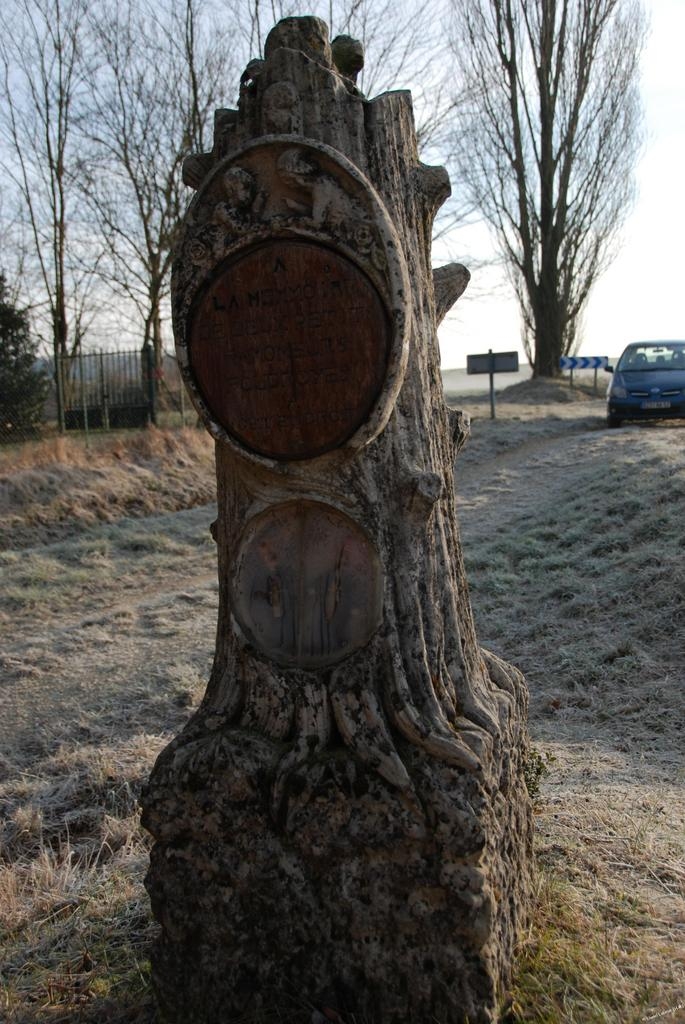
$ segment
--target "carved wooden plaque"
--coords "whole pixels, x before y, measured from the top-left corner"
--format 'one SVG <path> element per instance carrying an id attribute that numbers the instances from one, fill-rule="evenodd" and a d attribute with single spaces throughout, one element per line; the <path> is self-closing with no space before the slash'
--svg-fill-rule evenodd
<path id="1" fill-rule="evenodd" d="M 245 531 L 236 562 L 233 587 L 234 612 L 247 636 L 261 651 L 280 663 L 303 668 L 313 668 L 336 662 L 366 643 L 382 621 L 382 574 L 378 556 L 370 540 L 355 522 L 335 509 L 319 502 L 304 500 L 284 503 L 253 518 Z"/>
<path id="2" fill-rule="evenodd" d="M 247 448 L 276 460 L 313 458 L 344 443 L 368 417 L 385 380 L 390 342 L 390 327 L 383 302 L 371 280 L 350 260 L 322 244 L 274 239 L 227 260 L 201 294 L 191 314 L 189 337 L 189 362 L 196 384 L 214 419 Z"/>

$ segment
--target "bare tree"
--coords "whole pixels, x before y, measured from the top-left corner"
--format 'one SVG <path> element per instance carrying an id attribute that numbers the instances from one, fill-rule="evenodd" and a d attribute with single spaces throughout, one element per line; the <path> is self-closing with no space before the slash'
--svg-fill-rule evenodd
<path id="1" fill-rule="evenodd" d="M 87 324 L 93 264 L 98 260 L 89 251 L 91 243 L 79 234 L 77 203 L 74 185 L 75 157 L 75 124 L 84 89 L 87 59 L 84 35 L 86 0 L 8 0 L 0 46 L 0 71 L 4 88 L 3 102 L 0 106 L 0 135 L 3 145 L 2 167 L 4 178 L 14 193 L 22 216 L 13 225 L 27 251 L 37 279 L 28 299 L 34 316 L 46 314 L 55 357 L 65 359 L 77 353 Z M 28 259 L 22 261 L 22 276 L 29 280 Z"/>
<path id="2" fill-rule="evenodd" d="M 132 304 L 138 324 L 142 324 L 143 341 L 153 345 L 157 367 L 162 359 L 164 306 L 168 295 L 168 273 L 177 226 L 189 194 L 181 182 L 181 166 L 186 155 L 203 147 L 203 135 L 221 96 L 228 50 L 219 36 L 200 23 L 198 0 L 175 0 L 164 9 L 146 0 L 128 0 L 116 6 L 104 4 L 92 14 L 89 25 L 102 60 L 90 79 L 90 110 L 85 132 L 88 138 L 81 164 L 81 183 L 106 249 L 101 271 L 119 299 Z"/>
<path id="3" fill-rule="evenodd" d="M 645 19 L 640 0 L 472 0 L 452 5 L 452 39 L 456 73 L 464 98 L 455 150 L 459 181 L 494 232 L 521 307 L 523 343 L 535 376 L 557 375 L 560 356 L 572 350 L 577 340 L 579 321 L 591 288 L 614 254 L 618 231 L 631 205 L 634 189 L 632 173 L 641 143 L 641 107 L 638 88 L 639 60 L 645 36 Z"/>
<path id="4" fill-rule="evenodd" d="M 0 266 L 0 274 L 3 279 L 6 298 L 16 306 L 21 304 L 24 281 L 27 274 L 27 264 L 30 258 L 31 246 L 27 238 L 19 195 L 16 189 L 10 188 L 0 193 L 0 251 L 2 255 L 2 262 Z"/>

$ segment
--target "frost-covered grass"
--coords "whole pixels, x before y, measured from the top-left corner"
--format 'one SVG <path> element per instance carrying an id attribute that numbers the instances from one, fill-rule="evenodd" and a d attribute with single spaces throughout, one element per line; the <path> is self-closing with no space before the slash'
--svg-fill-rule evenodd
<path id="1" fill-rule="evenodd" d="M 662 728 L 668 730 L 681 703 L 681 687 L 685 667 L 685 463 L 682 428 L 634 428 L 616 436 L 607 432 L 564 443 L 560 467 L 533 451 L 500 485 L 495 530 L 492 515 L 486 512 L 475 489 L 461 502 L 466 561 L 480 639 L 515 662 L 524 670 L 539 710 L 553 713 L 557 724 L 579 709 L 592 721 L 593 735 L 601 725 L 611 738 L 618 715 L 624 727 L 629 721 L 645 743 Z"/>
<path id="2" fill-rule="evenodd" d="M 456 464 L 460 520 L 480 641 L 525 669 L 531 692 L 531 734 L 545 772 L 536 798 L 538 879 L 537 904 L 519 959 L 511 1024 L 632 1024 L 657 1014 L 675 1022 L 685 999 L 682 751 L 683 691 L 685 429 L 674 424 L 604 430 L 601 401 L 534 408 L 502 402 L 494 424 L 476 402 L 473 438 Z M 196 498 L 213 492 L 212 463 L 202 447 L 176 497 L 195 507 L 171 513 L 172 483 L 185 479 L 178 459 L 193 462 L 194 434 L 187 443 L 154 435 L 145 454 L 100 452 L 93 467 L 73 456 L 53 466 L 43 453 L 5 471 L 6 494 L 19 494 L 0 511 L 18 536 L 0 558 L 6 577 L 0 605 L 0 687 L 0 1019 L 11 1024 L 149 1024 L 153 1019 L 147 950 L 154 931 L 142 882 L 149 848 L 137 820 L 137 796 L 157 754 L 200 700 L 213 654 L 216 604 L 215 556 L 208 529 L 215 512 Z M 311 1008 L 284 1002 L 262 1020 L 310 1023 Z M 86 502 L 76 530 L 62 519 L 71 478 Z M 35 504 L 23 472 L 52 480 L 46 502 Z M 138 504 L 106 498 L 114 486 Z"/>
<path id="3" fill-rule="evenodd" d="M 550 444 L 540 444 L 539 428 L 511 452 L 508 444 L 487 446 L 487 439 L 510 426 L 476 419 L 473 444 L 481 455 L 460 473 L 460 515 L 472 601 L 481 642 L 521 666 L 531 690 L 531 734 L 541 757 L 550 759 L 537 807 L 538 904 L 519 964 L 513 1020 L 523 1022 L 637 1022 L 657 1014 L 680 1020 L 685 990 L 685 861 L 682 724 L 684 717 L 685 647 L 685 429 L 682 424 L 633 426 L 616 433 L 605 430 L 599 418 L 582 421 L 579 433 L 554 421 Z M 519 434 L 525 420 L 510 425 Z"/>
<path id="4" fill-rule="evenodd" d="M 59 748 L 55 754 L 35 762 L 31 776 L 24 775 L 3 787 L 5 810 L 0 871 L 0 899 L 4 920 L 2 948 L 4 992 L 3 1021 L 94 1021 L 142 1020 L 141 1007 L 150 1011 L 148 948 L 152 927 L 142 881 L 147 850 L 138 825 L 137 798 L 144 769 L 160 746 L 160 738 L 140 736 L 133 741 L 113 747 L 84 745 Z"/>
<path id="5" fill-rule="evenodd" d="M 89 453 L 71 439 L 55 448 L 53 462 L 45 444 L 23 452 L 4 453 L 0 527 L 8 544 L 0 554 L 0 819 L 0 1021 L 21 1024 L 43 1021 L 142 1024 L 153 1019 L 148 954 L 153 925 L 143 883 L 149 850 L 138 820 L 138 794 L 157 753 L 179 729 L 202 694 L 211 659 L 216 607 L 215 551 L 208 528 L 216 514 L 214 504 L 202 504 L 215 494 L 211 445 L 193 431 L 171 436 L 155 432 L 139 437 L 102 440 Z"/>
<path id="6" fill-rule="evenodd" d="M 32 615 L 63 614 L 66 609 L 81 610 L 110 604 L 111 593 L 138 592 L 151 588 L 169 573 L 176 573 L 180 564 L 185 564 L 190 577 L 207 570 L 213 558 L 214 545 L 207 527 L 213 516 L 202 508 L 161 515 L 150 515 L 144 518 L 127 518 L 85 529 L 78 535 L 56 543 L 0 552 L 0 617 L 24 613 Z"/>
<path id="7" fill-rule="evenodd" d="M 201 697 L 207 665 L 177 662 L 168 667 L 162 680 L 141 667 L 122 689 L 103 687 L 102 661 L 91 655 L 94 679 L 84 699 L 75 702 L 69 692 L 54 705 L 63 710 L 62 720 L 48 722 L 9 749 L 0 767 L 2 818 L 0 833 L 0 960 L 1 964 L 0 1019 L 9 1024 L 32 1024 L 44 1021 L 141 1024 L 154 1020 L 149 974 L 149 947 L 154 929 L 143 884 L 149 844 L 139 825 L 138 796 L 155 758 Z"/>

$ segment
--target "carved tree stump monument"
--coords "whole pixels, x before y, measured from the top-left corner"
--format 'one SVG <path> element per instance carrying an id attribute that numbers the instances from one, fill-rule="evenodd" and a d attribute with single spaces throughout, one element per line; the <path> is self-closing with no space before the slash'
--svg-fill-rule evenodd
<path id="1" fill-rule="evenodd" d="M 444 405 L 435 327 L 465 287 L 469 274 L 457 265 L 430 272 L 431 225 L 449 190 L 447 173 L 419 162 L 409 92 L 392 92 L 368 102 L 353 83 L 361 62 L 360 45 L 344 37 L 329 45 L 327 27 L 317 18 L 288 18 L 271 30 L 263 61 L 252 61 L 243 76 L 238 110 L 217 111 L 213 151 L 187 159 L 183 177 L 198 190 L 185 218 L 174 266 L 173 311 L 179 361 L 194 403 L 216 441 L 220 604 L 214 666 L 205 699 L 184 730 L 159 756 L 144 797 L 144 823 L 155 839 L 147 884 L 161 932 L 152 963 L 162 1019 L 180 1024 L 265 1020 L 276 1006 L 286 1019 L 309 1022 L 315 1009 L 357 1024 L 493 1022 L 506 995 L 517 932 L 525 918 L 531 859 L 531 812 L 524 781 L 526 687 L 520 673 L 479 647 L 473 623 L 456 517 L 453 466 L 466 424 Z"/>

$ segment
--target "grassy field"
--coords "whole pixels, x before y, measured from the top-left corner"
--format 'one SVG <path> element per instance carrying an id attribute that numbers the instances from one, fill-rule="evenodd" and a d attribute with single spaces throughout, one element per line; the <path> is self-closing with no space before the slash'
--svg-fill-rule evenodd
<path id="1" fill-rule="evenodd" d="M 532 782 L 536 784 L 538 891 L 534 921 L 522 944 L 511 1024 L 633 1024 L 645 1020 L 685 1021 L 685 891 L 682 735 L 685 670 L 685 425 L 652 424 L 605 430 L 602 402 L 526 384 L 499 398 L 497 420 L 490 421 L 488 402 L 469 395 L 461 403 L 474 417 L 472 438 L 455 467 L 463 540 L 480 641 L 525 670 L 531 692 Z M 138 825 L 137 796 L 155 757 L 201 699 L 214 647 L 216 604 L 212 454 L 209 440 L 193 430 L 172 435 L 152 431 L 134 440 L 99 440 L 87 452 L 75 440 L 0 454 L 0 630 L 0 805 L 1 1020 L 11 1024 L 66 1022 L 141 1024 L 154 1020 L 149 983 L 148 949 L 153 929 L 143 885 L 148 843 Z M 309 1019 L 275 1007 L 272 1020 Z"/>

